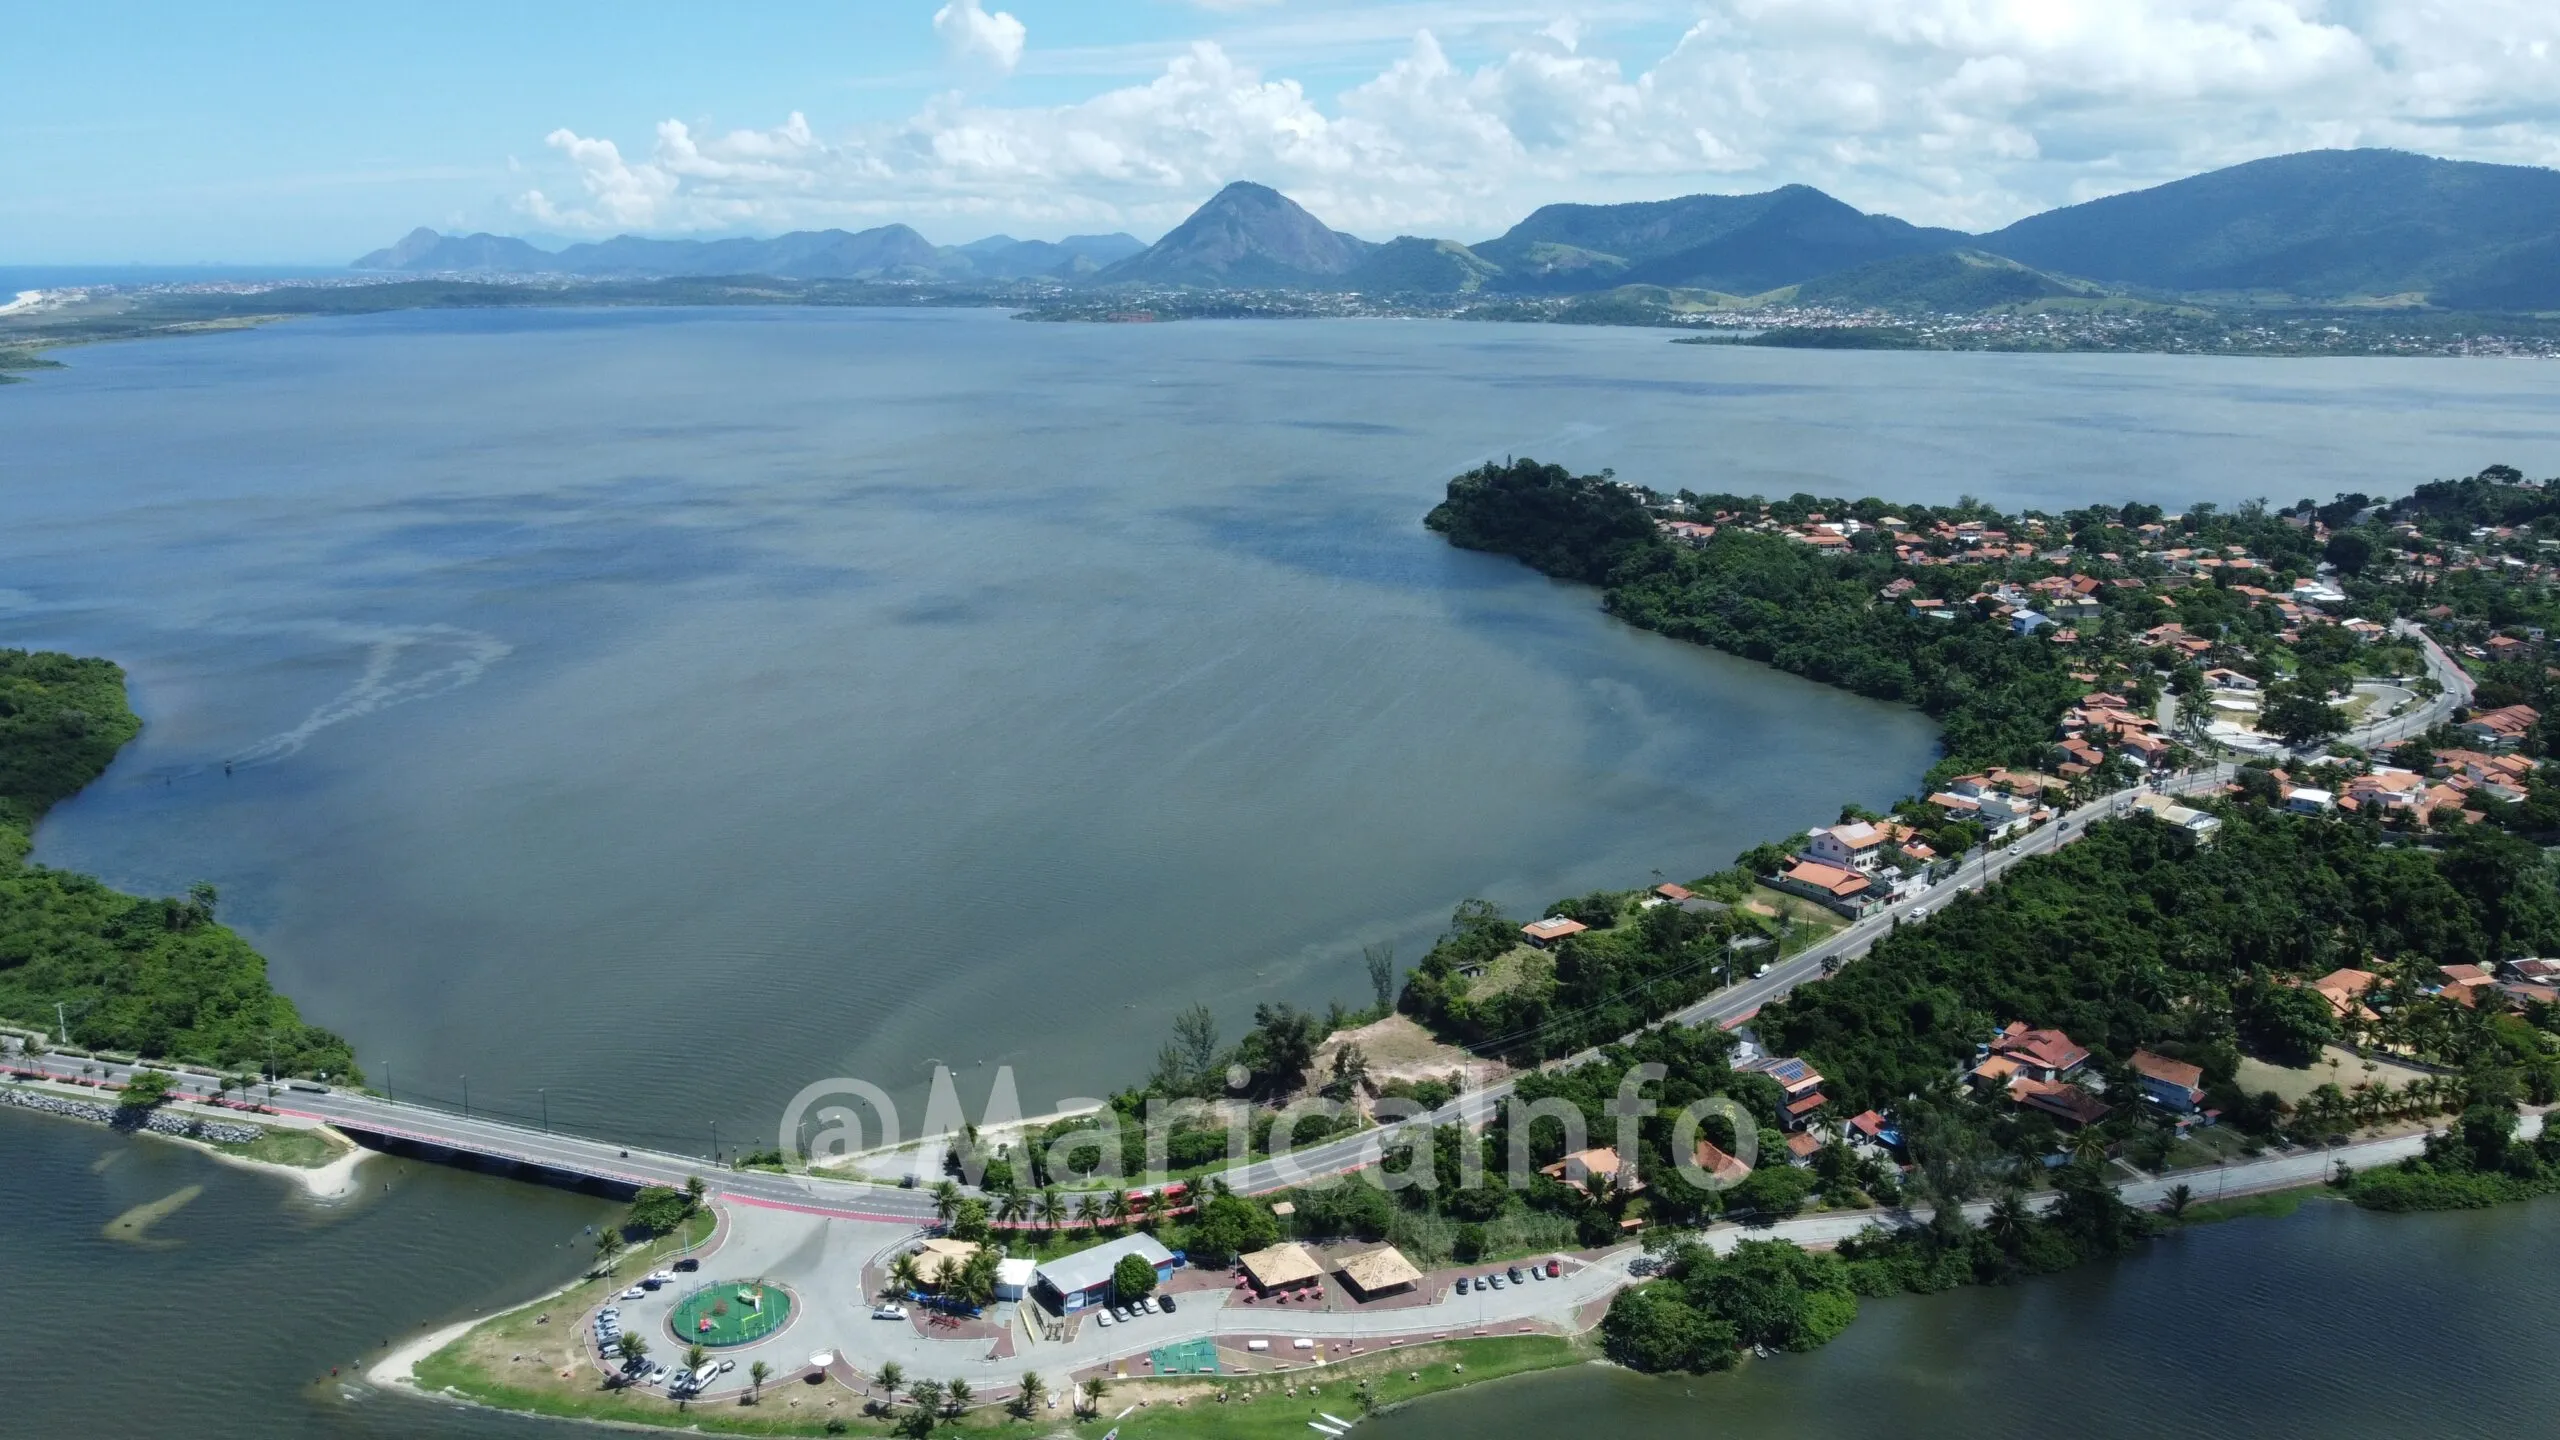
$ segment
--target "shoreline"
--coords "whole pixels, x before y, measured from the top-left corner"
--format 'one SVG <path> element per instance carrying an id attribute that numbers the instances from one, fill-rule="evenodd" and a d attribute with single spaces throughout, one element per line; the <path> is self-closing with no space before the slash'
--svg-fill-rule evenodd
<path id="1" fill-rule="evenodd" d="M 283 1131 L 320 1134 L 344 1149 L 324 1165 L 298 1165 L 237 1153 L 212 1140 L 137 1127 L 129 1130 L 91 1116 L 29 1106 L 11 1106 L 31 1114 L 187 1147 L 222 1164 L 287 1179 L 314 1203 L 328 1204 L 343 1201 L 358 1193 L 356 1175 L 364 1160 L 374 1153 L 325 1123 L 275 1123 L 283 1117 L 242 1118 L 238 1112 L 173 1100 L 158 1108 L 159 1113 L 274 1132 Z M 96 1093 L 43 1080 L 16 1079 L 9 1082 L 16 1092 L 44 1095 L 84 1105 L 105 1108 Z"/>

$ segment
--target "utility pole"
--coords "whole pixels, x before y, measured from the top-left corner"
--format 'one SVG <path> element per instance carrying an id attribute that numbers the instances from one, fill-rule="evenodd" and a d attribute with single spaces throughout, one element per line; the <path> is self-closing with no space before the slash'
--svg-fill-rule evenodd
<path id="1" fill-rule="evenodd" d="M 718 1163 L 717 1123 L 714 1119 L 710 1124 L 710 1129 L 712 1145 L 712 1154 L 711 1158 L 714 1164 Z"/>

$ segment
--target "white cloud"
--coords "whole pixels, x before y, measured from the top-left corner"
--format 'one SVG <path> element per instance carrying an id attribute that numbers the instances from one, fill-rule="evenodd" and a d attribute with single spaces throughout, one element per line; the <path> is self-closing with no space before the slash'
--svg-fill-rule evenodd
<path id="1" fill-rule="evenodd" d="M 950 55 L 958 60 L 983 62 L 1008 73 L 1020 63 L 1027 35 L 1026 26 L 1009 12 L 984 10 L 978 0 L 951 0 L 934 13 L 932 25 Z"/>
<path id="2" fill-rule="evenodd" d="M 665 121 L 645 161 L 563 128 L 550 138 L 584 198 L 565 202 L 532 191 L 523 205 L 550 229 L 716 230 L 906 219 L 959 238 L 976 229 L 1165 228 L 1226 180 L 1249 178 L 1280 186 L 1331 223 L 1364 234 L 1422 233 L 1481 239 L 1546 201 L 1627 199 L 1803 182 L 1915 221 L 1986 229 L 2031 211 L 2264 155 L 2317 146 L 2390 145 L 2470 159 L 2560 163 L 2560 8 L 2541 0 L 1715 0 L 1665 54 L 1612 56 L 1605 31 L 1561 12 L 1509 25 L 1488 59 L 1461 65 L 1427 27 L 1375 75 L 1323 100 L 1205 40 L 1175 53 L 1153 79 L 1059 106 L 999 106 L 946 94 L 903 122 L 821 139 L 796 112 L 783 127 L 703 138 Z M 934 19 L 954 51 L 1010 69 L 1022 56 L 1022 25 L 971 0 L 952 0 Z"/>

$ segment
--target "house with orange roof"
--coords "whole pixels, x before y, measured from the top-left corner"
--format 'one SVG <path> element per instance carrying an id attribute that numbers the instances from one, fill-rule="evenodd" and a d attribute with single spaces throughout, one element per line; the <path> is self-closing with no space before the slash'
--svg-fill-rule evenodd
<path id="1" fill-rule="evenodd" d="M 2310 987 L 2328 1003 L 2336 1015 L 2342 1018 L 2352 1014 L 2359 1014 L 2365 1018 L 2373 1018 L 2373 1012 L 2362 1003 L 2362 996 L 2381 983 L 2380 975 L 2354 968 L 2340 968 L 2310 983 Z"/>
<path id="2" fill-rule="evenodd" d="M 1867 877 L 1854 870 L 1799 858 L 1782 874 L 1763 878 L 1774 888 L 1815 900 L 1852 919 L 1859 918 L 1878 898 L 1875 888 Z"/>

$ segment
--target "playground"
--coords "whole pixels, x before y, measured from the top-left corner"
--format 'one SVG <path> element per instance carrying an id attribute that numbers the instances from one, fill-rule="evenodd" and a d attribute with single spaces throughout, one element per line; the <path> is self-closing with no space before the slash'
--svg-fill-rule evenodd
<path id="1" fill-rule="evenodd" d="M 782 1286 L 760 1281 L 721 1282 L 698 1289 L 679 1300 L 669 1314 L 669 1330 L 679 1343 L 717 1349 L 756 1342 L 779 1332 L 789 1320 L 793 1306 L 792 1296 Z"/>

